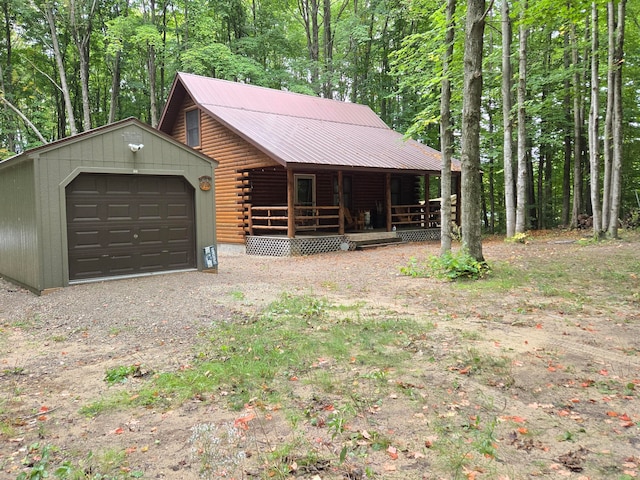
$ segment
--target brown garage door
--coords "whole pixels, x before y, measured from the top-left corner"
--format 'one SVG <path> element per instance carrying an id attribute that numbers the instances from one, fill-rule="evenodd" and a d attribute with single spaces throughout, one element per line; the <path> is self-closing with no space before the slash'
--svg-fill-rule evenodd
<path id="1" fill-rule="evenodd" d="M 196 267 L 195 250 L 194 190 L 182 177 L 168 176 L 118 175 L 106 174 L 81 174 L 66 189 L 69 272 L 69 280 L 75 280 L 156 272 Z"/>

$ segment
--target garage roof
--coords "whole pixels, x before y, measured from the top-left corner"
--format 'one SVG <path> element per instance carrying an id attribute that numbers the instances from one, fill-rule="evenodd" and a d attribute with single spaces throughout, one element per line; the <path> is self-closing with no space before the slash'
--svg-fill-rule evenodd
<path id="1" fill-rule="evenodd" d="M 33 155 L 43 153 L 56 148 L 63 144 L 70 144 L 95 136 L 103 135 L 106 132 L 124 127 L 128 125 L 134 125 L 144 130 L 150 134 L 160 137 L 182 149 L 185 149 L 197 156 L 212 163 L 217 166 L 217 161 L 190 147 L 178 141 L 169 135 L 157 130 L 133 117 L 126 119 L 86 131 L 73 136 L 67 137 L 33 148 L 21 153 L 0 161 L 0 167 L 19 161 L 25 158 L 32 158 Z"/>
<path id="2" fill-rule="evenodd" d="M 317 168 L 323 166 L 351 168 L 402 170 L 420 172 L 439 172 L 441 168 L 441 155 L 439 151 L 410 139 L 391 129 L 367 106 L 349 103 L 178 72 L 159 125 L 161 131 L 169 134 L 187 94 L 205 112 L 284 166 L 309 167 Z M 455 160 L 453 170 L 460 171 L 459 163 Z"/>

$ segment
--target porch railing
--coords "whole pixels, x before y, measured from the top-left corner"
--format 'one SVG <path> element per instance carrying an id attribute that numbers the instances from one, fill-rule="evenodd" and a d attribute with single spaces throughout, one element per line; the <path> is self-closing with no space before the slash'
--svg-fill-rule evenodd
<path id="1" fill-rule="evenodd" d="M 339 206 L 294 206 L 294 223 L 296 231 L 305 231 L 323 229 L 332 230 L 339 230 Z M 249 234 L 253 234 L 254 231 L 287 231 L 288 210 L 288 206 L 252 206 L 249 210 L 250 213 L 247 219 Z"/>
<path id="2" fill-rule="evenodd" d="M 402 205 L 391 205 L 391 223 L 394 227 L 405 229 L 418 228 L 422 229 L 431 228 L 440 228 L 440 201 L 430 201 L 428 207 L 424 204 Z M 339 206 L 294 206 L 294 223 L 296 232 L 323 230 L 338 232 L 340 223 Z M 246 220 L 247 230 L 250 235 L 267 231 L 282 232 L 287 232 L 288 206 L 251 206 L 246 213 Z M 345 219 L 345 227 L 348 228 L 353 226 Z"/>
<path id="3" fill-rule="evenodd" d="M 428 209 L 425 204 L 403 205 L 393 205 L 392 210 L 391 221 L 392 225 L 401 228 L 438 228 L 440 224 L 440 202 L 429 202 Z"/>

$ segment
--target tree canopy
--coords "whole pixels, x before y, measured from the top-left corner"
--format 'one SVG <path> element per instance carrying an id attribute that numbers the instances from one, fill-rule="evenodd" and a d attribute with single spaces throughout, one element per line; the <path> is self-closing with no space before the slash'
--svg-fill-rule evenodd
<path id="1" fill-rule="evenodd" d="M 466 5 L 459 1 L 453 17 L 453 40 L 447 42 L 447 3 L 428 0 L 98 0 L 83 2 L 74 0 L 0 0 L 3 26 L 0 42 L 0 160 L 42 143 L 132 116 L 155 126 L 177 70 L 369 105 L 389 126 L 440 149 L 441 92 L 445 75 L 449 86 L 451 156 L 461 159 Z M 482 176 L 482 221 L 485 231 L 505 232 L 511 207 L 510 183 L 519 178 L 504 168 L 526 172 L 525 183 L 517 188 L 526 229 L 580 224 L 581 219 L 592 215 L 594 206 L 607 219 L 608 202 L 618 202 L 621 218 L 640 208 L 640 6 L 636 1 L 575 0 L 562 4 L 541 0 L 534 2 L 499 0 L 487 3 L 482 61 L 483 83 L 480 107 L 480 153 Z M 616 178 L 607 176 L 619 162 L 619 198 L 605 194 L 600 206 L 589 188 L 598 179 L 604 192 Z M 505 20 L 510 22 L 513 39 L 505 42 Z M 431 197 L 441 195 L 437 182 L 431 182 Z M 513 75 L 504 76 L 505 59 L 512 65 Z M 619 118 L 619 145 L 612 119 Z M 509 123 L 514 131 L 505 136 Z"/>

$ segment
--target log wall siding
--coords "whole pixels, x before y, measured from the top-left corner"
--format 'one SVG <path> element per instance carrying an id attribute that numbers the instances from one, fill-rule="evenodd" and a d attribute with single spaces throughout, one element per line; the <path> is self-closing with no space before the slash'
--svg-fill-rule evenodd
<path id="1" fill-rule="evenodd" d="M 215 175 L 216 213 L 217 241 L 221 243 L 244 243 L 244 210 L 242 196 L 242 189 L 243 183 L 239 172 L 253 169 L 278 167 L 279 164 L 241 138 L 207 114 L 201 110 L 200 121 L 200 151 L 219 162 Z M 174 125 L 172 136 L 182 142 L 186 143 L 185 117 L 184 111 L 194 106 L 192 99 L 187 96 Z"/>

